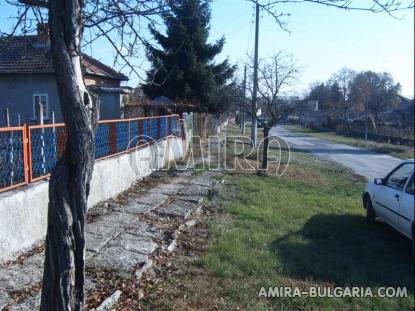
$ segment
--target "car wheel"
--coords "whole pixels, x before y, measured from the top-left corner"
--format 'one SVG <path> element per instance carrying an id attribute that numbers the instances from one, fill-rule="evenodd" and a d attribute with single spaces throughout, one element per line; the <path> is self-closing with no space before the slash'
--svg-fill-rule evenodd
<path id="1" fill-rule="evenodd" d="M 366 219 L 367 223 L 372 224 L 374 223 L 376 218 L 376 214 L 371 202 L 371 199 L 368 197 L 367 197 L 365 202 L 366 206 Z"/>

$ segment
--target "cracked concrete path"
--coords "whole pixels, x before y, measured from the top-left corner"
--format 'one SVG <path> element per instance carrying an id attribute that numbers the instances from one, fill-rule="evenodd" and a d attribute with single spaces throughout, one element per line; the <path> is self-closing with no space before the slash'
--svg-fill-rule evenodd
<path id="1" fill-rule="evenodd" d="M 138 183 L 116 199 L 110 200 L 92 208 L 89 212 L 86 239 L 87 237 L 87 269 L 106 269 L 120 273 L 135 274 L 136 278 L 141 278 L 142 273 L 151 266 L 152 262 L 151 258 L 156 250 L 171 252 L 175 246 L 175 239 L 180 233 L 181 227 L 195 223 L 190 219 L 201 211 L 203 197 L 207 195 L 215 182 L 214 176 L 221 173 L 208 171 L 200 174 L 195 174 L 190 171 L 177 171 L 172 173 L 164 172 L 158 172 L 143 181 Z M 19 261 L 0 266 L 0 310 L 34 310 L 39 309 L 44 252 L 38 251 Z M 92 276 L 87 274 L 86 291 L 87 295 L 95 290 L 97 280 Z"/>

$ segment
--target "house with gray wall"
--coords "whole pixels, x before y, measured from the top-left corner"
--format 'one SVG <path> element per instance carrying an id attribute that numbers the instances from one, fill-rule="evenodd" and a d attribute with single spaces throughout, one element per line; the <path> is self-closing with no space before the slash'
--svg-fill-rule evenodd
<path id="1" fill-rule="evenodd" d="M 9 39 L 5 38 L 0 39 L 0 126 L 5 126 L 5 112 L 8 108 L 11 125 L 18 125 L 18 114 L 22 123 L 31 124 L 38 123 L 40 118 L 40 103 L 43 107 L 44 123 L 52 122 L 52 111 L 55 117 L 55 122 L 62 122 L 62 118 L 50 47 L 50 43 L 47 35 L 39 26 L 37 35 L 16 36 Z M 112 68 L 83 53 L 82 58 L 82 67 L 86 86 L 97 94 L 101 100 L 100 119 L 117 119 L 121 117 L 123 88 L 120 83 L 129 79 Z"/>

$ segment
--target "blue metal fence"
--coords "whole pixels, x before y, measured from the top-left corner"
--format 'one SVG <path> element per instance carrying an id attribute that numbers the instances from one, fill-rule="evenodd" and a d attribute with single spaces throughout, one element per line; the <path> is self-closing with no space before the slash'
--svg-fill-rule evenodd
<path id="1" fill-rule="evenodd" d="M 65 150 L 68 137 L 64 124 L 41 125 L 11 128 L 0 128 L 0 192 L 47 177 Z M 129 151 L 145 144 L 172 136 L 181 136 L 179 115 L 169 115 L 157 117 L 100 121 L 98 126 L 95 139 L 96 148 L 95 155 L 96 159 L 101 159 Z"/>
<path id="2" fill-rule="evenodd" d="M 14 188 L 26 183 L 27 177 L 25 170 L 26 155 L 24 147 L 25 139 L 25 127 L 15 127 L 13 128 L 0 128 L 0 191 Z"/>

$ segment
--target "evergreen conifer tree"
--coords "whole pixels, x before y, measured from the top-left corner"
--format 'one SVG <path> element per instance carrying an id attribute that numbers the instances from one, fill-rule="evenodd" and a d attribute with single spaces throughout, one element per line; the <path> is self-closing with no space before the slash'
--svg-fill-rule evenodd
<path id="1" fill-rule="evenodd" d="M 221 97 L 223 92 L 227 90 L 227 82 L 232 78 L 235 68 L 229 64 L 228 60 L 216 64 L 213 59 L 221 52 L 225 42 L 223 37 L 213 44 L 207 43 L 210 27 L 210 0 L 175 0 L 170 2 L 170 11 L 162 16 L 166 28 L 165 35 L 150 26 L 150 31 L 159 45 L 148 45 L 148 57 L 152 65 L 151 69 L 147 73 L 148 82 L 143 87 L 145 93 L 152 98 L 160 96 L 165 96 L 179 103 L 195 105 L 199 111 L 208 112 L 216 112 L 223 111 Z"/>

